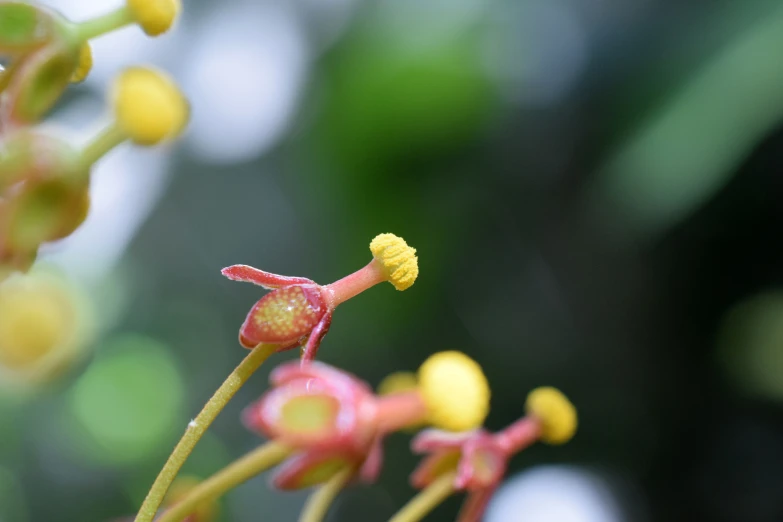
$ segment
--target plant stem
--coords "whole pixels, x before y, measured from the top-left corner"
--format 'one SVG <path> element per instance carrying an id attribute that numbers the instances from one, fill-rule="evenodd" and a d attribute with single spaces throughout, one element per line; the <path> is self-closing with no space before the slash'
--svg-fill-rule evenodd
<path id="1" fill-rule="evenodd" d="M 206 500 L 215 500 L 227 492 L 240 484 L 278 464 L 291 454 L 292 450 L 288 446 L 275 442 L 268 442 L 230 464 L 201 483 L 192 490 L 186 496 L 164 512 L 157 518 L 155 522 L 180 522 L 194 511 L 198 504 Z"/>
<path id="2" fill-rule="evenodd" d="M 85 146 L 81 152 L 79 161 L 84 169 L 88 169 L 111 149 L 118 145 L 128 137 L 125 134 L 115 122 L 104 129 L 92 140 Z"/>
<path id="3" fill-rule="evenodd" d="M 75 24 L 75 34 L 79 40 L 85 41 L 107 33 L 120 28 L 133 22 L 133 17 L 126 5 L 116 10 L 89 20 Z"/>
<path id="4" fill-rule="evenodd" d="M 234 370 L 209 400 L 195 419 L 188 424 L 188 428 L 180 441 L 174 449 L 152 486 L 136 517 L 135 522 L 151 522 L 155 516 L 173 480 L 199 440 L 223 408 L 262 363 L 277 350 L 278 345 L 262 343 L 255 347 Z"/>
<path id="5" fill-rule="evenodd" d="M 423 490 L 391 518 L 389 522 L 418 522 L 438 505 L 454 492 L 454 488 L 453 484 L 456 476 L 456 472 L 450 472 L 442 475 Z"/>
<path id="6" fill-rule="evenodd" d="M 349 465 L 336 474 L 313 494 L 309 498 L 300 517 L 299 522 L 321 522 L 325 517 L 335 498 L 344 487 L 354 474 L 355 468 Z"/>

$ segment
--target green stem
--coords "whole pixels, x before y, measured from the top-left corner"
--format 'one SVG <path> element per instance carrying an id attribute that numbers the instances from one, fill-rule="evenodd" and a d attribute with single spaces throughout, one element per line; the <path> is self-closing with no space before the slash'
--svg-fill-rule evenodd
<path id="1" fill-rule="evenodd" d="M 103 130 L 91 141 L 83 148 L 79 160 L 84 170 L 86 170 L 112 149 L 118 145 L 127 138 L 126 134 L 122 131 L 116 123 L 110 125 Z"/>
<path id="2" fill-rule="evenodd" d="M 266 344 L 262 343 L 255 347 L 235 369 L 213 395 L 195 419 L 188 424 L 188 428 L 180 441 L 175 448 L 156 479 L 142 505 L 136 517 L 135 522 L 151 522 L 155 516 L 173 480 L 199 440 L 223 408 L 249 378 L 269 356 L 276 352 L 278 346 L 273 344 Z"/>
<path id="3" fill-rule="evenodd" d="M 446 498 L 454 492 L 454 488 L 453 484 L 456 476 L 456 472 L 450 472 L 442 475 L 429 485 L 392 517 L 389 522 L 417 522 L 422 519 L 438 505 L 442 503 Z"/>
<path id="4" fill-rule="evenodd" d="M 84 41 L 100 36 L 125 26 L 135 21 L 130 11 L 126 5 L 116 10 L 89 20 L 75 24 L 75 35 L 79 40 Z"/>
<path id="5" fill-rule="evenodd" d="M 292 451 L 288 446 L 275 442 L 268 442 L 230 464 L 191 490 L 187 496 L 162 513 L 155 522 L 180 522 L 195 510 L 200 502 L 215 500 L 233 488 L 268 469 L 275 466 L 285 459 Z"/>
<path id="6" fill-rule="evenodd" d="M 344 487 L 354 474 L 356 468 L 348 466 L 336 474 L 328 481 L 319 488 L 308 500 L 300 517 L 299 522 L 321 522 L 325 517 L 335 498 Z"/>

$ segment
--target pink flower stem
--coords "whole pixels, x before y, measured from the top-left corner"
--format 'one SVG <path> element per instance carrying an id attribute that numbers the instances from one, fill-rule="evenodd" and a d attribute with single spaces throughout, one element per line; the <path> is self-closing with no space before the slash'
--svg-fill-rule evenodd
<path id="1" fill-rule="evenodd" d="M 322 287 L 324 298 L 328 307 L 332 310 L 338 305 L 377 284 L 387 280 L 387 276 L 384 273 L 379 263 L 374 259 L 370 263 L 361 269 L 331 284 Z"/>
<path id="2" fill-rule="evenodd" d="M 534 443 L 539 439 L 541 432 L 540 422 L 535 417 L 523 417 L 494 436 L 498 444 L 510 455 L 516 454 Z"/>
<path id="3" fill-rule="evenodd" d="M 383 433 L 388 433 L 421 423 L 427 418 L 427 409 L 419 393 L 414 391 L 389 394 L 378 398 L 376 403 L 377 411 L 377 426 L 379 431 Z"/>

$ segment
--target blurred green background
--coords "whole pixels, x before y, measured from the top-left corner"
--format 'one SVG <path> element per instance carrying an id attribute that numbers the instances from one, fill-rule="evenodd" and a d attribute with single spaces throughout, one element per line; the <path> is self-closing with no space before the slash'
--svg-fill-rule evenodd
<path id="1" fill-rule="evenodd" d="M 536 446 L 514 458 L 508 479 L 485 516 L 488 522 L 782 521 L 783 515 L 783 204 L 783 3 L 779 1 L 684 0 L 188 0 L 178 29 L 153 42 L 134 27 L 94 42 L 96 67 L 86 85 L 71 89 L 51 120 L 76 135 L 96 123 L 110 76 L 128 63 L 153 62 L 175 75 L 193 103 L 193 123 L 180 144 L 163 153 L 124 148 L 105 160 L 95 174 L 92 216 L 73 238 L 49 247 L 42 260 L 58 266 L 90 295 L 101 328 L 90 355 L 64 378 L 33 394 L 5 393 L 0 400 L 0 522 L 99 522 L 133 513 L 186 424 L 245 353 L 235 337 L 248 309 L 263 294 L 254 286 L 228 282 L 219 269 L 239 262 L 328 284 L 369 261 L 368 241 L 379 232 L 394 232 L 418 249 L 421 273 L 414 287 L 402 294 L 383 284 L 340 308 L 319 357 L 376 385 L 389 372 L 415 369 L 431 352 L 462 349 L 483 365 L 493 389 L 489 429 L 499 429 L 521 416 L 527 392 L 538 385 L 558 386 L 573 400 L 580 414 L 579 434 L 565 447 Z M 354 487 L 339 497 L 330 521 L 382 521 L 414 494 L 406 481 L 417 460 L 408 450 L 409 437 L 397 434 L 388 441 L 385 467 L 379 484 Z M 268 371 L 295 353 L 272 358 L 224 411 L 185 467 L 185 473 L 207 476 L 262 441 L 238 422 L 241 409 L 265 391 Z M 231 492 L 223 503 L 223 521 L 294 521 L 307 493 L 273 493 L 262 476 Z M 98 0 L 47 2 L 77 21 L 107 10 Z M 453 520 L 460 502 L 453 498 L 426 520 Z"/>

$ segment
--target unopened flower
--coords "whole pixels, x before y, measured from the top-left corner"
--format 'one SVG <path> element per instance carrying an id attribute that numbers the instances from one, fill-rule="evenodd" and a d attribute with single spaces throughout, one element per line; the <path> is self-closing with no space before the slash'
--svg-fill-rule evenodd
<path id="1" fill-rule="evenodd" d="M 420 498 L 427 504 L 423 511 L 421 503 L 412 502 L 392 518 L 392 522 L 415 522 L 452 492 L 467 491 L 468 495 L 458 518 L 458 522 L 479 522 L 489 500 L 505 474 L 508 460 L 514 455 L 538 440 L 553 444 L 566 443 L 575 434 L 577 423 L 576 410 L 564 394 L 553 388 L 547 387 L 533 390 L 529 395 L 526 405 L 527 415 L 502 431 L 492 434 L 482 429 L 461 433 L 448 433 L 436 430 L 427 430 L 419 434 L 412 442 L 412 449 L 418 453 L 430 453 L 412 474 L 411 481 L 415 488 L 425 489 Z"/>
<path id="2" fill-rule="evenodd" d="M 381 234 L 370 243 L 374 259 L 362 269 L 331 284 L 322 286 L 307 278 L 276 275 L 245 265 L 234 265 L 223 269 L 222 274 L 233 280 L 253 283 L 273 291 L 261 299 L 253 306 L 240 330 L 239 340 L 243 347 L 253 348 L 262 343 L 279 344 L 281 351 L 304 343 L 302 361 L 312 360 L 315 356 L 321 341 L 328 331 L 334 310 L 339 304 L 383 281 L 388 281 L 401 291 L 412 286 L 418 273 L 417 259 L 414 249 L 408 246 L 403 239 L 391 234 Z"/>
<path id="3" fill-rule="evenodd" d="M 0 383 L 3 387 L 36 385 L 56 376 L 77 360 L 91 340 L 92 322 L 84 297 L 72 286 L 52 274 L 41 272 L 33 272 L 27 275 L 15 274 L 0 285 Z"/>
<path id="4" fill-rule="evenodd" d="M 10 135 L 0 145 L 0 247 L 0 265 L 8 270 L 27 270 L 34 259 L 41 243 L 57 240 L 72 233 L 85 219 L 89 208 L 89 172 L 79 164 L 77 151 L 61 140 L 29 131 L 19 131 Z"/>

